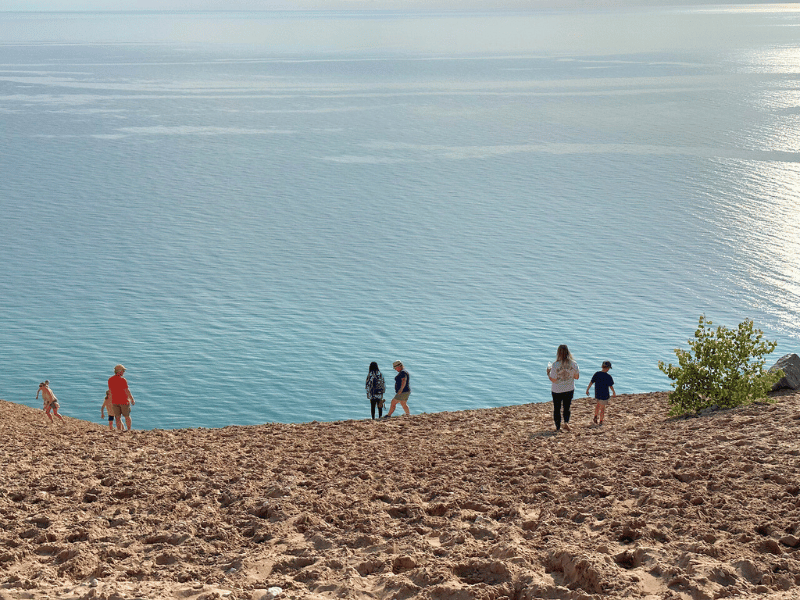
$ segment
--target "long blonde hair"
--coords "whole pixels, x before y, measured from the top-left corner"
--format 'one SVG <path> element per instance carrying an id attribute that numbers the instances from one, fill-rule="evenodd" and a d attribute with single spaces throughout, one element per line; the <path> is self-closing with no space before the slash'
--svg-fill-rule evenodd
<path id="1" fill-rule="evenodd" d="M 557 361 L 563 362 L 562 364 L 575 361 L 569 350 L 566 344 L 563 344 L 558 347 L 557 352 Z"/>

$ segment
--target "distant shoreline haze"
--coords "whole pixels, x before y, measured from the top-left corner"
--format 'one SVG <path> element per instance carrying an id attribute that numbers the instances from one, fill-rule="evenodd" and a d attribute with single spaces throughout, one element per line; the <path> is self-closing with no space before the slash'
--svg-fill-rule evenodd
<path id="1" fill-rule="evenodd" d="M 460 11 L 483 11 L 487 12 L 508 11 L 625 9 L 629 8 L 652 7 L 660 8 L 697 6 L 702 7 L 749 6 L 758 11 L 767 10 L 768 6 L 780 7 L 780 11 L 792 10 L 791 4 L 776 2 L 743 1 L 721 2 L 676 1 L 608 0 L 516 0 L 507 0 L 496 2 L 488 0 L 253 0 L 121 0 L 114 3 L 114 7 L 110 9 L 108 0 L 6 0 L 0 12 L 32 11 L 43 12 L 77 11 L 105 12 L 140 11 L 156 12 L 187 11 L 197 12 L 208 11 L 222 12 L 241 11 L 388 11 L 411 12 Z"/>
<path id="2" fill-rule="evenodd" d="M 661 52 L 728 51 L 733 38 L 739 45 L 758 36 L 758 43 L 794 45 L 797 31 L 787 22 L 773 21 L 759 33 L 752 23 L 753 15 L 798 15 L 799 5 L 773 4 L 677 4 L 667 7 L 590 3 L 550 6 L 526 5 L 523 12 L 510 6 L 504 9 L 435 9 L 423 2 L 400 10 L 370 4 L 368 10 L 356 9 L 354 4 L 343 3 L 341 10 L 302 10 L 297 6 L 254 11 L 181 9 L 176 2 L 174 11 L 132 3 L 128 12 L 120 6 L 113 11 L 53 3 L 52 10 L 75 12 L 47 12 L 43 4 L 19 6 L 16 13 L 7 8 L 0 20 L 0 44 L 28 43 L 37 39 L 47 43 L 92 44 L 223 44 L 283 55 L 306 56 L 310 53 L 332 56 L 404 57 L 558 54 L 566 56 L 585 56 Z"/>
<path id="3" fill-rule="evenodd" d="M 296 10 L 300 11 L 333 10 L 353 10 L 360 11 L 371 10 L 424 11 L 457 10 L 494 12 L 501 10 L 580 9 L 642 7 L 650 6 L 662 8 L 674 6 L 781 5 L 779 2 L 707 2 L 687 1 L 675 2 L 631 0 L 597 0 L 591 1 L 569 0 L 560 1 L 548 0 L 502 0 L 498 2 L 487 0 L 270 0 L 121 0 L 114 2 L 114 9 L 109 8 L 109 3 L 104 0 L 6 0 L 1 11 L 102 11 L 106 12 L 131 11 L 253 11 Z"/>

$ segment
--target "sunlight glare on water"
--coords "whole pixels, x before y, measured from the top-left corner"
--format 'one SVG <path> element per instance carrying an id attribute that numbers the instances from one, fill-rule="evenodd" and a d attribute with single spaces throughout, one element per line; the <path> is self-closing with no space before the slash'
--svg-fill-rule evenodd
<path id="1" fill-rule="evenodd" d="M 391 361 L 401 358 L 412 373 L 412 413 L 543 402 L 551 398 L 544 370 L 560 343 L 568 343 L 582 368 L 578 391 L 604 360 L 612 360 L 618 393 L 667 390 L 669 383 L 656 367 L 693 333 L 700 314 L 731 327 L 748 317 L 780 344 L 775 357 L 800 350 L 798 255 L 799 169 L 797 6 L 771 5 L 476 14 L 338 13 L 1 13 L 0 21 L 0 305 L 0 398 L 33 405 L 37 382 L 50 379 L 67 415 L 95 420 L 114 363 L 123 363 L 137 402 L 133 426 L 155 428 L 365 418 L 369 408 L 363 388 L 368 364 L 376 359 L 391 385 Z"/>

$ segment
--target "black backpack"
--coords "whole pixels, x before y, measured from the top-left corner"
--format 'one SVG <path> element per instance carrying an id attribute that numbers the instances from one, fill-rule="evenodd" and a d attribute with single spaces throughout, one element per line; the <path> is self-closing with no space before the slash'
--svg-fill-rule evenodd
<path id="1" fill-rule="evenodd" d="M 373 396 L 381 395 L 381 394 L 385 393 L 385 382 L 382 374 L 378 373 L 376 377 L 373 377 L 371 385 L 371 392 Z"/>

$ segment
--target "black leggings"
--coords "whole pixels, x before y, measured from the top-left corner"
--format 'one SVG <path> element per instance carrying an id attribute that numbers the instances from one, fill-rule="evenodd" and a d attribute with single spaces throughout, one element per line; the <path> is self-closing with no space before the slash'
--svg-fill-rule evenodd
<path id="1" fill-rule="evenodd" d="M 556 430 L 560 430 L 562 418 L 561 417 L 562 403 L 563 405 L 563 419 L 565 423 L 569 423 L 571 413 L 570 410 L 571 404 L 574 394 L 574 390 L 560 393 L 552 392 L 554 411 L 553 413 Z"/>
<path id="2" fill-rule="evenodd" d="M 375 412 L 377 406 L 378 414 L 378 418 L 382 418 L 382 407 L 380 406 L 383 402 L 383 399 L 370 399 L 371 407 L 371 413 L 372 419 L 375 419 Z"/>

